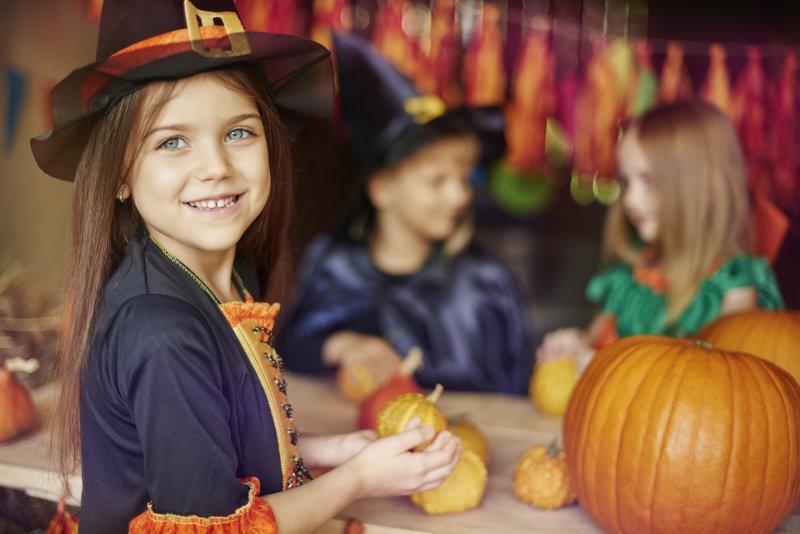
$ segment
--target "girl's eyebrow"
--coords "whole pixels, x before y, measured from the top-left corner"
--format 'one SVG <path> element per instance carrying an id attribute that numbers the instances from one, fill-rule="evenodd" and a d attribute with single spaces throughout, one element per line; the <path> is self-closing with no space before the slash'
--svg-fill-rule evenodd
<path id="1" fill-rule="evenodd" d="M 187 124 L 169 124 L 157 126 L 151 129 L 145 134 L 145 139 L 160 131 L 184 131 L 190 128 Z M 246 113 L 231 117 L 226 121 L 226 125 L 232 124 L 246 120 L 251 119 L 261 120 L 260 114 L 254 113 Z"/>

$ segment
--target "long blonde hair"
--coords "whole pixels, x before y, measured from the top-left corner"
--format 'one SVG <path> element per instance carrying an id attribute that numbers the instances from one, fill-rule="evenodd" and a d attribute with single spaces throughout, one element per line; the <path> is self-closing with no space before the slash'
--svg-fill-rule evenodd
<path id="1" fill-rule="evenodd" d="M 667 280 L 667 319 L 671 323 L 678 319 L 693 299 L 703 278 L 712 272 L 719 262 L 739 252 L 748 251 L 750 244 L 750 218 L 745 169 L 741 148 L 733 125 L 719 109 L 705 102 L 691 101 L 663 105 L 644 114 L 631 124 L 625 135 L 635 135 L 648 161 L 659 204 L 658 221 L 658 235 L 651 256 L 645 257 L 633 227 L 627 219 L 619 201 L 609 209 L 604 236 L 604 253 L 608 259 L 621 261 L 634 265 L 654 264 L 661 268 Z"/>
<path id="2" fill-rule="evenodd" d="M 68 248 L 65 309 L 57 365 L 57 375 L 60 381 L 51 444 L 62 480 L 66 484 L 80 460 L 79 403 L 81 377 L 86 356 L 91 344 L 96 309 L 100 302 L 106 282 L 121 258 L 126 244 L 141 222 L 132 202 L 121 204 L 114 199 L 131 168 L 144 135 L 162 107 L 183 80 L 154 82 L 135 92 L 123 97 L 99 119 L 92 131 L 77 169 Z M 276 298 L 290 275 L 287 245 L 289 211 L 294 206 L 290 148 L 278 115 L 268 95 L 266 84 L 255 71 L 232 69 L 210 72 L 221 83 L 254 99 L 259 109 L 265 130 L 272 181 L 267 205 L 238 242 L 237 252 L 261 269 L 268 297 Z"/>

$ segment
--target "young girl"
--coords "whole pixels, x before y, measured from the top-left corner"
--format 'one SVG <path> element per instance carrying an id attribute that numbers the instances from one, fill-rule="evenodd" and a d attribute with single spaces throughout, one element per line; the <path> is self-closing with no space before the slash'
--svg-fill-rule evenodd
<path id="1" fill-rule="evenodd" d="M 460 444 L 448 433 L 442 433 L 421 453 L 408 450 L 433 437 L 430 427 L 413 427 L 397 435 L 377 441 L 373 433 L 298 437 L 280 357 L 273 349 L 272 330 L 279 305 L 253 302 L 260 290 L 254 266 L 265 267 L 268 292 L 280 281 L 291 192 L 289 149 L 282 119 L 325 115 L 332 95 L 328 51 L 314 43 L 289 36 L 244 33 L 230 1 L 206 1 L 201 12 L 189 2 L 106 0 L 101 23 L 97 63 L 75 71 L 53 91 L 55 130 L 31 141 L 38 164 L 49 174 L 75 182 L 65 320 L 60 357 L 61 388 L 54 442 L 63 444 L 60 461 L 65 474 L 82 459 L 81 532 L 170 531 L 276 532 L 312 532 L 356 498 L 395 495 L 436 487 L 459 459 Z M 312 482 L 307 467 L 341 466 Z"/>
<path id="2" fill-rule="evenodd" d="M 403 77 L 358 36 L 336 36 L 334 50 L 339 68 L 341 117 L 352 134 L 366 170 L 361 199 L 339 232 L 314 239 L 303 260 L 296 303 L 279 340 L 288 367 L 301 372 L 318 373 L 341 366 L 347 372 L 365 368 L 378 385 L 397 371 L 401 359 L 414 345 L 422 348 L 424 364 L 414 377 L 426 388 L 441 382 L 446 388 L 524 393 L 532 360 L 523 301 L 516 280 L 502 263 L 472 243 L 469 212 L 472 196 L 470 177 L 481 155 L 487 161 L 503 147 L 502 118 L 497 110 L 484 109 L 445 111 L 442 102 L 432 95 L 420 95 L 409 81 Z"/>
<path id="3" fill-rule="evenodd" d="M 750 222 L 744 163 L 735 130 L 723 113 L 711 105 L 699 101 L 670 104 L 652 110 L 637 119 L 627 130 L 617 149 L 621 198 L 608 212 L 603 251 L 613 262 L 610 268 L 592 277 L 586 292 L 589 300 L 599 305 L 602 311 L 586 330 L 567 328 L 548 334 L 537 351 L 538 360 L 571 354 L 584 367 L 596 349 L 619 337 L 640 334 L 690 335 L 718 316 L 754 307 L 781 308 L 783 304 L 774 276 L 765 259 L 749 255 Z"/>

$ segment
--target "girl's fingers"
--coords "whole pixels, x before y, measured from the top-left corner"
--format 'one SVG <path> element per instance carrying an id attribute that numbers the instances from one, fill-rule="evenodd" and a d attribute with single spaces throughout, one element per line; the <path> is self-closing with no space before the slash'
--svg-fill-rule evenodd
<path id="1" fill-rule="evenodd" d="M 458 441 L 460 440 L 447 430 L 444 430 L 439 432 L 433 442 L 429 446 L 424 449 L 426 452 L 441 449 L 448 441 L 453 440 Z"/>
<path id="2" fill-rule="evenodd" d="M 384 438 L 391 446 L 392 450 L 398 453 L 407 451 L 433 438 L 434 430 L 431 426 L 420 426 L 418 421 L 414 427 L 394 435 Z"/>

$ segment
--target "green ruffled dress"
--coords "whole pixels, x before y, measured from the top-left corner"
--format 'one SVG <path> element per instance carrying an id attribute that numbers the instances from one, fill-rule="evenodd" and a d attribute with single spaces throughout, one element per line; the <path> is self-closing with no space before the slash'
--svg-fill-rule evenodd
<path id="1" fill-rule="evenodd" d="M 729 289 L 752 287 L 756 290 L 758 307 L 766 309 L 779 309 L 785 307 L 774 275 L 766 259 L 741 253 L 732 257 L 719 267 L 717 271 L 702 281 L 697 295 L 675 324 L 667 324 L 666 294 L 636 280 L 633 268 L 626 264 L 616 264 L 593 277 L 587 286 L 586 295 L 588 300 L 601 306 L 603 312 L 615 316 L 617 334 L 621 337 L 640 334 L 659 334 L 681 337 L 691 334 L 719 316 L 724 296 Z"/>

